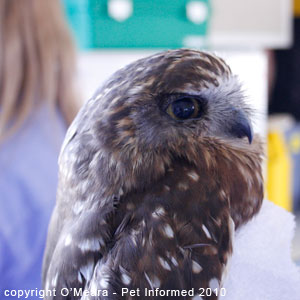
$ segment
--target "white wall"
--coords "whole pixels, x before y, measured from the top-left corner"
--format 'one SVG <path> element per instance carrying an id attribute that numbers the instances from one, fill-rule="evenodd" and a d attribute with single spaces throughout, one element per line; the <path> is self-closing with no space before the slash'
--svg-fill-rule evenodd
<path id="1" fill-rule="evenodd" d="M 210 47 L 216 48 L 225 47 L 229 49 L 277 48 L 286 47 L 292 42 L 292 28 L 293 0 L 211 0 L 212 6 L 212 16 L 209 28 L 209 34 L 208 39 Z"/>

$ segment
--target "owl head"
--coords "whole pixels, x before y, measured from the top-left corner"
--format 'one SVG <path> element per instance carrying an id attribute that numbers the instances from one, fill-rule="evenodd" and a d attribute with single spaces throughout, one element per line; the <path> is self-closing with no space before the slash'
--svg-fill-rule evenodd
<path id="1" fill-rule="evenodd" d="M 139 60 L 116 72 L 96 94 L 93 101 L 97 101 L 98 108 L 93 112 L 100 138 L 105 146 L 112 149 L 132 149 L 138 147 L 139 151 L 162 150 L 172 147 L 185 147 L 193 138 L 197 140 L 204 138 L 219 138 L 231 142 L 252 142 L 252 128 L 250 120 L 250 109 L 246 106 L 239 82 L 223 60 L 209 53 L 185 49 L 179 50 L 167 51 Z"/>

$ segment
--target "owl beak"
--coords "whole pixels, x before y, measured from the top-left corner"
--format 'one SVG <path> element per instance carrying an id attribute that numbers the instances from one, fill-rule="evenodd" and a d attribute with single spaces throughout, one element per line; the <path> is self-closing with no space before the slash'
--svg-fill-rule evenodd
<path id="1" fill-rule="evenodd" d="M 230 130 L 232 135 L 238 138 L 242 138 L 247 137 L 250 145 L 252 143 L 253 135 L 252 128 L 250 123 L 248 119 L 243 112 L 239 111 L 237 111 L 234 117 L 235 120 L 233 125 Z"/>

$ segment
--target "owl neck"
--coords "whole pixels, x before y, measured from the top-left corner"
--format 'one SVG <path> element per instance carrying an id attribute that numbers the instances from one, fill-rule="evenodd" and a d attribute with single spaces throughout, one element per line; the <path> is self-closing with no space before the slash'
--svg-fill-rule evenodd
<path id="1" fill-rule="evenodd" d="M 261 144 L 256 138 L 251 145 L 242 145 L 235 146 L 222 140 L 202 139 L 198 141 L 192 140 L 184 147 L 179 147 L 164 151 L 155 150 L 143 151 L 133 148 L 126 151 L 106 151 L 102 149 L 93 153 L 89 151 L 88 159 L 76 160 L 73 165 L 74 170 L 71 183 L 83 199 L 87 197 L 94 199 L 105 198 L 108 202 L 112 199 L 118 199 L 123 195 L 135 190 L 143 190 L 154 184 L 163 177 L 174 159 L 183 159 L 196 166 L 200 170 L 200 175 L 205 177 L 210 176 L 211 180 L 217 180 L 220 186 L 226 193 L 230 199 L 231 212 L 237 227 L 244 220 L 250 219 L 259 209 L 263 196 L 261 168 Z"/>

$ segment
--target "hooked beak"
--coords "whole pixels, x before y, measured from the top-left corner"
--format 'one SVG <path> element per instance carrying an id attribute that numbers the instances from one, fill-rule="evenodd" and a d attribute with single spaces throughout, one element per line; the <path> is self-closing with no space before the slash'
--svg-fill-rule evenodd
<path id="1" fill-rule="evenodd" d="M 253 137 L 252 128 L 250 123 L 248 119 L 243 112 L 239 111 L 236 111 L 234 118 L 234 122 L 230 129 L 230 132 L 234 137 L 241 138 L 247 137 L 249 144 L 251 144 Z"/>

